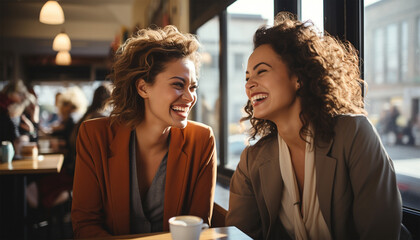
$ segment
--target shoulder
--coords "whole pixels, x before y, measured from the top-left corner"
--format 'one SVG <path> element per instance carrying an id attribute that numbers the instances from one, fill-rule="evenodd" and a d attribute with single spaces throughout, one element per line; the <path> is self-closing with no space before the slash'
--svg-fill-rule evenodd
<path id="1" fill-rule="evenodd" d="M 82 125 L 84 125 L 84 128 L 89 131 L 100 131 L 105 129 L 106 128 L 110 128 L 111 124 L 110 123 L 110 118 L 108 117 L 104 117 L 106 118 L 101 118 L 89 119 L 82 122 Z"/>
<path id="2" fill-rule="evenodd" d="M 106 137 L 113 137 L 119 132 L 124 131 L 122 132 L 130 131 L 129 127 L 126 126 L 120 123 L 112 123 L 111 125 L 111 117 L 105 117 L 101 118 L 98 118 L 85 120 L 81 125 L 79 132 L 79 134 L 86 134 L 90 136 L 98 136 L 103 138 Z"/>
<path id="3" fill-rule="evenodd" d="M 213 136 L 213 132 L 211 127 L 205 124 L 193 121 L 188 121 L 188 122 L 187 126 L 183 129 L 181 129 L 181 130 L 185 136 Z"/>
<path id="4" fill-rule="evenodd" d="M 355 114 L 347 114 L 345 115 L 340 115 L 336 117 L 335 131 L 337 135 L 338 134 L 342 133 L 343 134 L 353 134 L 357 133 L 361 131 L 375 131 L 375 129 L 373 125 L 370 121 L 365 115 Z"/>
<path id="5" fill-rule="evenodd" d="M 277 145 L 278 141 L 277 140 L 277 136 L 276 134 L 272 134 L 264 137 L 260 139 L 254 144 L 247 147 L 250 152 L 254 152 L 258 153 L 258 152 L 267 150 L 267 148 L 271 148 L 273 145 Z"/>
<path id="6" fill-rule="evenodd" d="M 265 161 L 271 160 L 273 157 L 278 155 L 278 143 L 277 136 L 278 135 L 274 134 L 273 135 L 267 136 L 261 139 L 256 143 L 245 148 L 245 149 L 242 154 L 246 154 L 246 157 L 251 165 L 253 165 L 261 163 Z"/>
<path id="7" fill-rule="evenodd" d="M 365 115 L 339 115 L 336 120 L 334 142 L 333 146 L 337 147 L 339 146 L 343 147 L 349 151 L 354 148 L 363 148 L 367 147 L 371 148 L 375 147 L 380 147 L 380 140 L 378 133 L 373 125 Z"/>

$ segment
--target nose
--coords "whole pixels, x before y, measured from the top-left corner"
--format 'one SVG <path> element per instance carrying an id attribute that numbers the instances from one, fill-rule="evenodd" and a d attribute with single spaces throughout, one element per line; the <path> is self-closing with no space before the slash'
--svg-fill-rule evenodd
<path id="1" fill-rule="evenodd" d="M 245 88 L 249 90 L 255 87 L 256 87 L 257 84 L 255 80 L 253 79 L 255 78 L 250 77 L 246 83 L 245 86 Z"/>
<path id="2" fill-rule="evenodd" d="M 182 96 L 182 98 L 190 102 L 194 101 L 195 95 L 196 97 L 196 93 L 195 91 L 193 92 L 189 90 L 188 90 L 184 91 L 184 92 Z"/>

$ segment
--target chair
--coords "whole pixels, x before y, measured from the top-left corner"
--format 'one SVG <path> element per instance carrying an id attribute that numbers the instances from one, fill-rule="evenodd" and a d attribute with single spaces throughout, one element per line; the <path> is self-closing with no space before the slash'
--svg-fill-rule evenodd
<path id="1" fill-rule="evenodd" d="M 223 207 L 216 203 L 214 203 L 213 210 L 212 218 L 211 223 L 211 227 L 224 227 L 225 225 L 225 219 L 227 212 L 227 210 L 223 208 Z"/>

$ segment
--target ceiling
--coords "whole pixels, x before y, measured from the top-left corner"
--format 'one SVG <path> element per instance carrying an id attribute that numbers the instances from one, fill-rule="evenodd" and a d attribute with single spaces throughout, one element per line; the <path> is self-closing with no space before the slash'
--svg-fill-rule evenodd
<path id="1" fill-rule="evenodd" d="M 146 6 L 149 0 L 61 0 L 59 2 L 63 9 L 65 17 L 65 23 L 60 25 L 49 25 L 38 22 L 39 13 L 46 0 L 0 0 L 0 51 L 4 53 L 10 53 L 20 55 L 56 55 L 52 48 L 52 43 L 55 36 L 62 31 L 65 31 L 70 37 L 72 44 L 72 48 L 70 52 L 73 56 L 103 56 L 108 54 L 111 42 L 122 32 L 123 28 L 129 28 L 134 25 L 133 10 L 133 4 L 139 5 L 139 2 L 144 2 Z M 145 10 L 140 10 L 135 12 L 142 15 Z"/>

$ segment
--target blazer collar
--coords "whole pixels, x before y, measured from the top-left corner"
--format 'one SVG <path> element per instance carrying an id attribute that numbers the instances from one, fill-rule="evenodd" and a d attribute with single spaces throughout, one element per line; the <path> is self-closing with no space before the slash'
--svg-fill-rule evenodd
<path id="1" fill-rule="evenodd" d="M 129 178 L 130 174 L 129 167 L 129 146 L 130 134 L 132 129 L 126 126 L 119 125 L 112 129 L 115 135 L 111 141 L 110 148 L 110 156 L 108 160 L 108 169 L 103 170 L 109 172 L 109 181 L 112 199 L 113 212 L 117 213 L 114 217 L 115 228 L 124 232 L 129 232 L 130 206 Z M 187 154 L 182 150 L 185 143 L 184 131 L 178 128 L 171 128 L 171 136 L 168 157 L 166 179 L 164 207 L 164 219 L 178 215 L 182 212 L 182 205 L 184 201 L 185 192 L 187 188 L 184 186 L 187 170 L 187 162 L 188 158 Z M 169 226 L 168 222 L 164 221 L 164 229 L 169 230 Z"/>
<path id="2" fill-rule="evenodd" d="M 332 146 L 333 140 L 327 141 L 329 142 L 320 141 L 318 146 L 315 147 L 315 155 L 316 177 L 317 181 L 316 184 L 320 208 L 327 225 L 330 231 L 332 231 L 331 219 L 332 193 L 333 188 L 336 169 L 336 159 L 329 157 L 329 154 Z"/>
<path id="3" fill-rule="evenodd" d="M 122 124 L 117 124 L 111 128 L 113 137 L 110 141 L 108 164 L 108 168 L 104 167 L 105 176 L 109 176 L 108 182 L 110 187 L 111 195 L 112 199 L 109 199 L 113 208 L 112 212 L 115 213 L 113 221 L 114 225 L 116 231 L 121 231 L 121 233 L 117 232 L 114 234 L 120 234 L 129 232 L 130 207 L 130 198 L 129 200 L 130 193 L 129 186 L 130 188 L 129 179 L 130 175 L 129 166 L 129 144 L 131 128 Z"/>
<path id="4" fill-rule="evenodd" d="M 281 196 L 283 187 L 283 183 L 279 165 L 279 150 L 277 136 L 264 140 L 262 149 L 258 152 L 259 154 L 257 157 L 262 160 L 262 161 L 259 167 L 259 172 L 261 179 L 261 187 L 264 199 L 267 209 L 269 215 L 270 221 L 268 232 L 269 234 L 273 228 L 275 228 L 274 224 L 276 221 L 281 203 Z"/>
<path id="5" fill-rule="evenodd" d="M 279 149 L 277 137 L 272 137 L 262 144 L 262 148 L 259 152 L 258 159 L 261 159 L 261 163 L 259 167 L 259 171 L 261 179 L 261 187 L 270 220 L 269 232 L 271 232 L 271 228 L 276 227 L 272 225 L 276 222 L 276 220 L 281 203 L 281 196 L 283 188 L 283 182 L 279 165 Z M 331 210 L 332 192 L 336 168 L 336 159 L 329 157 L 328 155 L 332 146 L 333 140 L 328 141 L 330 142 L 322 142 L 317 146 L 315 148 L 315 160 L 317 179 L 317 184 L 316 182 L 320 207 L 329 230 L 331 231 Z"/>
<path id="6" fill-rule="evenodd" d="M 184 130 L 182 129 L 171 127 L 171 136 L 168 155 L 167 168 L 165 188 L 164 213 L 164 219 L 168 219 L 172 216 L 180 215 L 182 211 L 185 196 L 186 196 L 185 192 L 187 189 L 185 185 L 187 181 L 184 179 L 187 178 L 186 174 L 188 173 L 187 168 L 188 155 L 184 151 L 183 147 L 185 143 L 186 139 L 184 135 Z M 164 230 L 169 230 L 169 223 L 164 220 L 163 227 Z"/>

